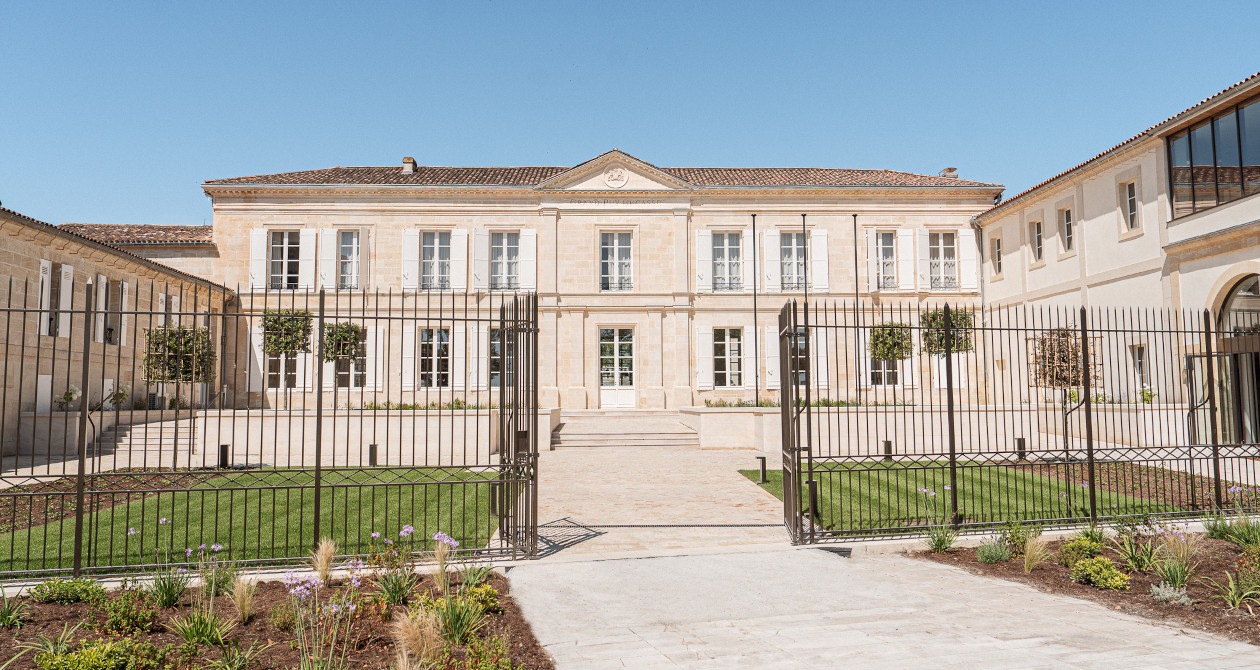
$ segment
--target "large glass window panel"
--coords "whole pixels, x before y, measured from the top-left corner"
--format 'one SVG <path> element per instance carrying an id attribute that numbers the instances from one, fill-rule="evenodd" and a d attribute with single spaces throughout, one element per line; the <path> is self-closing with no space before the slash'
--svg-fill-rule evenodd
<path id="1" fill-rule="evenodd" d="M 876 235 L 876 259 L 877 285 L 880 290 L 894 290 L 898 288 L 897 278 L 896 247 L 896 233 L 892 231 L 878 231 Z"/>
<path id="2" fill-rule="evenodd" d="M 600 289 L 606 291 L 623 291 L 632 289 L 632 271 L 631 254 L 632 232 L 605 232 L 600 234 Z"/>
<path id="3" fill-rule="evenodd" d="M 1241 171 L 1238 138 L 1237 116 L 1231 112 L 1214 119 L 1214 124 L 1217 190 L 1219 202 L 1223 204 L 1242 197 Z"/>
<path id="4" fill-rule="evenodd" d="M 742 268 L 740 243 L 741 233 L 712 233 L 713 290 L 718 291 L 739 291 L 743 290 L 742 277 Z"/>
<path id="5" fill-rule="evenodd" d="M 797 291 L 805 289 L 806 237 L 804 232 L 782 232 L 780 236 L 781 286 L 782 291 Z"/>
<path id="6" fill-rule="evenodd" d="M 267 354 L 267 381 L 266 388 L 271 389 L 292 389 L 297 387 L 297 358 L 291 355 L 275 355 Z"/>
<path id="7" fill-rule="evenodd" d="M 929 267 L 931 286 L 933 290 L 951 290 L 958 288 L 957 269 L 956 242 L 955 234 L 951 232 L 931 232 L 929 236 Z"/>
<path id="8" fill-rule="evenodd" d="M 366 330 L 362 330 L 360 334 L 358 346 L 353 356 L 339 358 L 334 362 L 335 383 L 338 388 L 356 388 L 361 389 L 366 386 L 367 369 L 366 340 Z"/>
<path id="9" fill-rule="evenodd" d="M 632 387 L 634 383 L 633 340 L 633 328 L 600 328 L 600 384 L 604 387 Z"/>
<path id="10" fill-rule="evenodd" d="M 1139 221 L 1139 203 L 1138 203 L 1136 182 L 1129 182 L 1124 184 L 1123 191 L 1125 217 L 1125 221 L 1127 229 L 1132 230 L 1138 227 Z"/>
<path id="11" fill-rule="evenodd" d="M 1239 113 L 1239 129 L 1241 141 L 1241 147 L 1243 194 L 1248 195 L 1260 192 L 1260 99 L 1240 108 Z"/>
<path id="12" fill-rule="evenodd" d="M 432 387 L 443 388 L 451 386 L 451 358 L 450 334 L 448 329 L 423 328 L 419 330 L 420 340 L 419 363 L 420 367 L 419 382 L 421 387 L 428 388 Z"/>
<path id="13" fill-rule="evenodd" d="M 894 360 L 885 360 L 875 359 L 871 361 L 871 385 L 875 386 L 894 385 L 898 384 L 898 362 Z"/>
<path id="14" fill-rule="evenodd" d="M 714 333 L 714 350 L 713 355 L 714 387 L 739 387 L 743 385 L 742 374 L 742 330 L 737 328 L 715 328 Z"/>
<path id="15" fill-rule="evenodd" d="M 1031 248 L 1034 262 L 1043 260 L 1044 251 L 1043 228 L 1042 222 L 1038 221 L 1031 224 L 1030 239 Z"/>
<path id="16" fill-rule="evenodd" d="M 490 288 L 497 290 L 513 290 L 519 288 L 518 264 L 519 260 L 519 232 L 493 232 L 490 236 Z"/>
<path id="17" fill-rule="evenodd" d="M 516 365 L 515 338 L 508 337 L 506 343 L 503 342 L 502 329 L 492 328 L 489 333 L 489 383 L 492 390 L 500 387 L 501 380 L 510 386 L 514 383 L 513 371 Z M 506 378 L 503 377 L 506 370 Z"/>
<path id="18" fill-rule="evenodd" d="M 1173 204 L 1173 216 L 1178 217 L 1187 215 L 1194 212 L 1194 203 L 1192 189 L 1193 184 L 1190 163 L 1190 144 L 1188 132 L 1184 131 L 1169 138 L 1169 161 L 1171 168 L 1171 173 Z"/>
<path id="19" fill-rule="evenodd" d="M 444 290 L 450 288 L 450 250 L 451 236 L 450 232 L 423 232 L 421 238 L 421 288 L 427 290 Z"/>
<path id="20" fill-rule="evenodd" d="M 360 243 L 360 231 L 339 231 L 338 261 L 338 289 L 359 289 Z"/>
<path id="21" fill-rule="evenodd" d="M 300 233 L 296 231 L 273 231 L 270 236 L 269 271 L 269 284 L 271 289 L 297 289 L 299 284 L 300 252 Z"/>
<path id="22" fill-rule="evenodd" d="M 1205 122 L 1190 130 L 1190 137 L 1192 169 L 1192 176 L 1194 184 L 1194 204 L 1196 212 L 1214 206 L 1218 203 L 1216 191 L 1216 177 L 1214 159 L 1214 147 L 1211 122 Z"/>

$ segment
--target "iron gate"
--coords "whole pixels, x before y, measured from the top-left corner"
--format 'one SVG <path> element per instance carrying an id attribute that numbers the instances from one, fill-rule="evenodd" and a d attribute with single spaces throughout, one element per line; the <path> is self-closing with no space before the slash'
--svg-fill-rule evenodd
<path id="1" fill-rule="evenodd" d="M 321 538 L 332 537 L 343 555 L 364 554 L 386 539 L 430 550 L 439 531 L 460 542 L 456 557 L 531 557 L 537 553 L 537 300 L 532 294 L 270 290 L 231 292 L 112 282 L 102 293 L 90 282 L 68 285 L 74 300 L 66 307 L 40 299 L 40 286 L 13 281 L 3 316 L 4 388 L 0 390 L 0 575 L 129 571 L 154 563 L 158 554 L 184 557 L 184 549 L 221 544 L 224 558 L 247 565 L 300 561 Z M 114 297 L 101 307 L 97 294 Z"/>

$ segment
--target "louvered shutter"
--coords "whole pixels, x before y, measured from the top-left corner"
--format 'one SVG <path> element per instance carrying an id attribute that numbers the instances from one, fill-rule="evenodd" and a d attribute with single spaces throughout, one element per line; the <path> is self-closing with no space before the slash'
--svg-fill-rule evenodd
<path id="1" fill-rule="evenodd" d="M 758 361 L 753 346 L 754 328 L 741 328 L 741 381 L 744 388 L 756 389 L 758 385 L 757 375 L 759 374 Z"/>
<path id="2" fill-rule="evenodd" d="M 976 241 L 974 230 L 964 229 L 958 232 L 958 269 L 960 290 L 965 291 L 974 291 L 978 289 L 978 269 Z"/>
<path id="3" fill-rule="evenodd" d="M 766 366 L 766 389 L 780 389 L 780 343 L 777 328 L 773 327 L 764 327 L 765 336 Z"/>
<path id="4" fill-rule="evenodd" d="M 695 255 L 696 263 L 697 293 L 703 293 L 712 292 L 713 288 L 712 279 L 712 233 L 708 231 L 696 231 L 696 250 Z"/>
<path id="5" fill-rule="evenodd" d="M 64 263 L 60 267 L 59 296 L 59 302 L 58 337 L 69 338 L 71 334 L 71 322 L 74 293 L 74 268 Z"/>
<path id="6" fill-rule="evenodd" d="M 154 314 L 151 320 L 156 326 L 164 326 L 166 322 L 166 311 L 167 297 L 165 293 L 158 293 L 157 298 L 156 314 Z"/>
<path id="7" fill-rule="evenodd" d="M 360 232 L 359 258 L 358 269 L 359 274 L 358 281 L 358 288 L 364 291 L 368 290 L 370 283 L 370 273 L 372 256 L 371 249 L 372 236 L 370 230 L 365 229 Z"/>
<path id="8" fill-rule="evenodd" d="M 815 387 L 824 390 L 830 387 L 830 374 L 829 357 L 830 350 L 829 341 L 829 330 L 819 328 L 810 333 L 810 340 L 808 344 L 810 348 L 810 356 L 813 366 L 811 373 L 811 381 Z"/>
<path id="9" fill-rule="evenodd" d="M 467 230 L 452 230 L 450 238 L 450 286 L 453 291 L 467 291 L 468 271 L 468 252 L 469 243 Z"/>
<path id="10" fill-rule="evenodd" d="M 776 231 L 768 231 L 763 234 L 763 248 L 762 259 L 764 292 L 775 293 L 781 292 L 781 252 L 780 233 Z"/>
<path id="11" fill-rule="evenodd" d="M 320 287 L 325 289 L 336 290 L 338 286 L 338 231 L 334 229 L 322 229 L 320 233 L 320 245 L 318 274 Z"/>
<path id="12" fill-rule="evenodd" d="M 755 266 L 753 262 L 754 258 L 753 250 L 755 245 L 751 235 L 745 231 L 741 231 L 740 236 L 741 272 L 741 282 L 744 292 L 752 292 L 754 288 L 754 280 Z"/>
<path id="13" fill-rule="evenodd" d="M 810 246 L 808 255 L 810 264 L 811 284 L 812 289 L 821 293 L 829 292 L 829 268 L 828 235 L 827 231 L 822 229 L 813 229 L 810 235 Z"/>
<path id="14" fill-rule="evenodd" d="M 260 392 L 264 390 L 265 381 L 266 361 L 263 351 L 263 329 L 254 327 L 250 331 L 250 363 L 246 371 L 249 392 Z"/>
<path id="15" fill-rule="evenodd" d="M 519 243 L 518 270 L 520 289 L 527 291 L 536 291 L 538 282 L 537 241 L 537 231 L 533 229 L 525 229 L 520 232 Z"/>
<path id="16" fill-rule="evenodd" d="M 401 281 L 403 290 L 417 290 L 419 286 L 420 266 L 420 231 L 416 229 L 403 229 L 402 234 L 401 265 Z"/>
<path id="17" fill-rule="evenodd" d="M 299 233 L 299 268 L 298 283 L 300 288 L 309 290 L 316 287 L 315 267 L 317 262 L 316 251 L 318 231 L 314 229 L 301 229 Z"/>
<path id="18" fill-rule="evenodd" d="M 104 332 L 106 320 L 105 310 L 107 306 L 108 285 L 108 281 L 103 274 L 97 274 L 96 279 L 94 313 L 95 311 L 93 340 L 98 343 L 104 343 Z"/>
<path id="19" fill-rule="evenodd" d="M 472 291 L 483 292 L 489 288 L 490 264 L 490 232 L 486 230 L 474 230 L 472 235 L 473 245 L 473 253 L 471 266 L 472 284 Z"/>
<path id="20" fill-rule="evenodd" d="M 877 231 L 868 229 L 866 232 L 867 240 L 867 260 L 868 290 L 871 294 L 879 292 L 879 265 L 877 241 Z"/>
<path id="21" fill-rule="evenodd" d="M 381 390 L 383 381 L 385 377 L 384 367 L 385 359 L 385 329 L 380 327 L 372 327 L 368 329 L 366 348 L 366 389 L 371 390 Z"/>
<path id="22" fill-rule="evenodd" d="M 714 338 L 712 328 L 697 328 L 696 351 L 697 390 L 711 390 L 714 386 L 713 359 L 714 353 Z"/>
<path id="23" fill-rule="evenodd" d="M 413 391 L 416 387 L 416 377 L 417 368 L 416 359 L 417 347 L 416 336 L 417 332 L 415 324 L 407 323 L 402 326 L 402 350 L 401 391 Z"/>
<path id="24" fill-rule="evenodd" d="M 914 231 L 910 229 L 899 229 L 896 236 L 897 244 L 897 274 L 898 290 L 912 293 L 915 289 L 915 261 L 916 255 L 914 251 Z"/>
<path id="25" fill-rule="evenodd" d="M 951 355 L 953 367 L 955 389 L 965 389 L 967 385 L 967 371 L 965 367 L 967 360 L 966 355 L 960 351 Z M 934 387 L 938 389 L 946 389 L 946 368 L 944 355 L 933 355 L 931 358 L 933 370 Z"/>
<path id="26" fill-rule="evenodd" d="M 267 229 L 258 228 L 250 230 L 249 282 L 250 288 L 261 289 L 267 287 L 268 275 L 268 258 Z"/>
<path id="27" fill-rule="evenodd" d="M 917 231 L 918 248 L 916 256 L 918 265 L 918 288 L 920 292 L 931 291 L 930 263 L 929 230 L 921 229 Z"/>
<path id="28" fill-rule="evenodd" d="M 463 324 L 456 324 L 450 330 L 450 345 L 449 349 L 451 358 L 451 389 L 461 391 L 466 388 L 467 360 L 467 351 L 466 328 Z"/>
<path id="29" fill-rule="evenodd" d="M 47 260 L 41 260 L 39 275 L 39 308 L 41 312 L 39 320 L 39 335 L 49 335 L 49 316 L 51 308 L 51 289 L 53 280 L 52 271 L 52 262 Z"/>
<path id="30" fill-rule="evenodd" d="M 477 332 L 475 358 L 477 365 L 477 371 L 473 378 L 473 388 L 477 390 L 486 390 L 489 386 L 489 373 L 490 369 L 489 352 L 489 327 L 478 327 Z"/>
<path id="31" fill-rule="evenodd" d="M 871 372 L 872 364 L 869 352 L 868 341 L 869 343 L 869 329 L 860 329 L 857 338 L 858 354 L 856 357 L 856 363 L 857 387 L 860 389 L 867 389 L 871 388 Z"/>
<path id="32" fill-rule="evenodd" d="M 129 283 L 124 281 L 120 283 L 120 303 L 119 310 L 120 314 L 119 323 L 120 330 L 119 337 L 119 342 L 120 346 L 127 346 L 127 340 L 129 317 Z"/>

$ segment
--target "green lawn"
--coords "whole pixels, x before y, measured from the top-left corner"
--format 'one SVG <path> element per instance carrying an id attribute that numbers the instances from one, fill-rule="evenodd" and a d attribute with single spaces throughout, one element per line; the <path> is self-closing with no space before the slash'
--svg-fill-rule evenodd
<path id="1" fill-rule="evenodd" d="M 182 560 L 185 548 L 220 543 L 229 559 L 280 559 L 306 556 L 315 540 L 313 473 L 285 470 L 227 473 L 193 490 L 167 491 L 85 515 L 84 566 L 115 566 L 155 562 L 158 543 Z M 496 475 L 456 469 L 420 468 L 364 471 L 325 471 L 321 492 L 320 535 L 333 537 L 341 554 L 366 553 L 372 531 L 397 541 L 400 528 L 408 524 L 417 529 L 414 538 L 426 540 L 441 529 L 466 547 L 484 547 L 494 529 L 489 509 L 490 482 Z M 74 517 L 0 535 L 0 571 L 34 571 L 73 567 Z M 437 480 L 457 482 L 428 484 L 416 483 Z M 160 518 L 170 519 L 170 524 L 158 524 Z"/>
<path id="2" fill-rule="evenodd" d="M 909 532 L 948 520 L 950 512 L 949 470 L 947 464 L 936 462 L 903 462 L 886 466 L 877 461 L 860 463 L 816 463 L 814 477 L 817 482 L 819 524 L 822 529 L 859 534 L 865 531 Z M 1088 490 L 1079 484 L 1086 480 L 1083 465 L 1079 477 L 1071 482 L 1005 466 L 963 462 L 958 467 L 958 509 L 963 523 L 990 524 L 1011 520 L 1076 519 L 1089 517 Z M 1173 507 L 1099 489 L 1096 494 L 1097 515 L 1171 512 Z M 768 483 L 761 486 L 782 500 L 783 476 L 781 469 L 767 472 Z M 755 482 L 760 475 L 757 470 L 740 470 L 742 474 Z M 806 499 L 803 475 L 801 501 Z"/>

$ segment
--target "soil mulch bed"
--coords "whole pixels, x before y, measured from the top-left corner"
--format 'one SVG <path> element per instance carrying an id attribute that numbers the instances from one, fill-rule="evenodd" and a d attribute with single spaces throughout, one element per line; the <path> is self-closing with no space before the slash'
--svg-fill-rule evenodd
<path id="1" fill-rule="evenodd" d="M 237 641 L 242 649 L 276 643 L 260 655 L 252 668 L 281 670 L 299 667 L 299 655 L 293 644 L 294 633 L 274 627 L 269 614 L 272 608 L 287 601 L 287 590 L 280 581 L 258 582 L 254 617 L 247 623 L 233 628 L 227 639 Z M 501 613 L 488 613 L 486 624 L 479 634 L 482 639 L 505 638 L 513 667 L 544 670 L 554 670 L 554 662 L 538 642 L 516 603 L 510 596 L 507 578 L 495 573 L 488 582 L 498 591 Z M 54 638 L 66 625 L 84 624 L 75 635 L 75 640 L 110 638 L 90 628 L 91 607 L 85 603 L 64 605 L 35 603 L 23 597 L 29 605 L 26 622 L 18 629 L 0 629 L 0 665 L 12 657 L 18 644 L 35 640 L 42 634 Z M 389 617 L 395 613 L 383 607 L 378 610 L 362 609 L 355 626 L 355 641 L 346 657 L 346 668 L 387 670 L 395 658 L 395 647 L 389 634 Z M 133 636 L 161 648 L 168 644 L 178 648 L 183 642 L 170 625 L 171 619 L 187 614 L 191 604 L 191 588 L 179 607 L 159 610 L 160 616 L 151 633 Z M 235 621 L 235 607 L 227 597 L 215 600 L 215 610 L 227 620 Z M 202 647 L 202 657 L 179 666 L 183 668 L 201 668 L 206 660 L 218 659 L 218 652 Z M 32 654 L 28 653 L 5 670 L 28 670 L 37 668 Z M 432 576 L 426 575 L 417 593 L 437 593 L 437 586 Z M 372 592 L 369 584 L 363 592 Z"/>
<path id="2" fill-rule="evenodd" d="M 1252 604 L 1254 614 L 1246 609 L 1230 610 L 1219 600 L 1212 597 L 1216 592 L 1212 586 L 1203 582 L 1205 576 L 1224 583 L 1226 570 L 1237 575 L 1237 561 L 1242 549 L 1229 541 L 1203 538 L 1198 567 L 1187 586 L 1187 595 L 1195 602 L 1189 606 L 1158 602 L 1149 595 L 1150 586 L 1161 581 L 1150 572 L 1130 574 L 1130 588 L 1126 591 L 1103 590 L 1071 581 L 1069 569 L 1053 561 L 1063 541 L 1050 542 L 1051 559 L 1035 567 L 1031 573 L 1025 574 L 1022 556 L 1003 563 L 985 564 L 978 562 L 976 548 L 956 548 L 940 554 L 919 551 L 915 556 L 940 563 L 961 567 L 975 574 L 1024 583 L 1044 592 L 1064 595 L 1097 602 L 1111 609 L 1180 627 L 1213 633 L 1260 646 L 1260 604 Z M 1109 544 L 1102 555 L 1110 558 L 1125 573 L 1124 563 Z"/>
<path id="3" fill-rule="evenodd" d="M 1129 462 L 1109 461 L 1095 461 L 1095 482 L 1098 489 L 1121 494 L 1137 499 L 1184 509 L 1211 509 L 1215 507 L 1213 478 L 1206 476 L 1196 475 L 1161 467 Z M 1085 482 L 1089 476 L 1086 462 L 1064 463 L 1060 462 L 1034 463 L 1012 465 L 1018 470 L 1026 471 L 1072 483 Z M 1222 482 L 1223 494 L 1233 483 Z"/>

